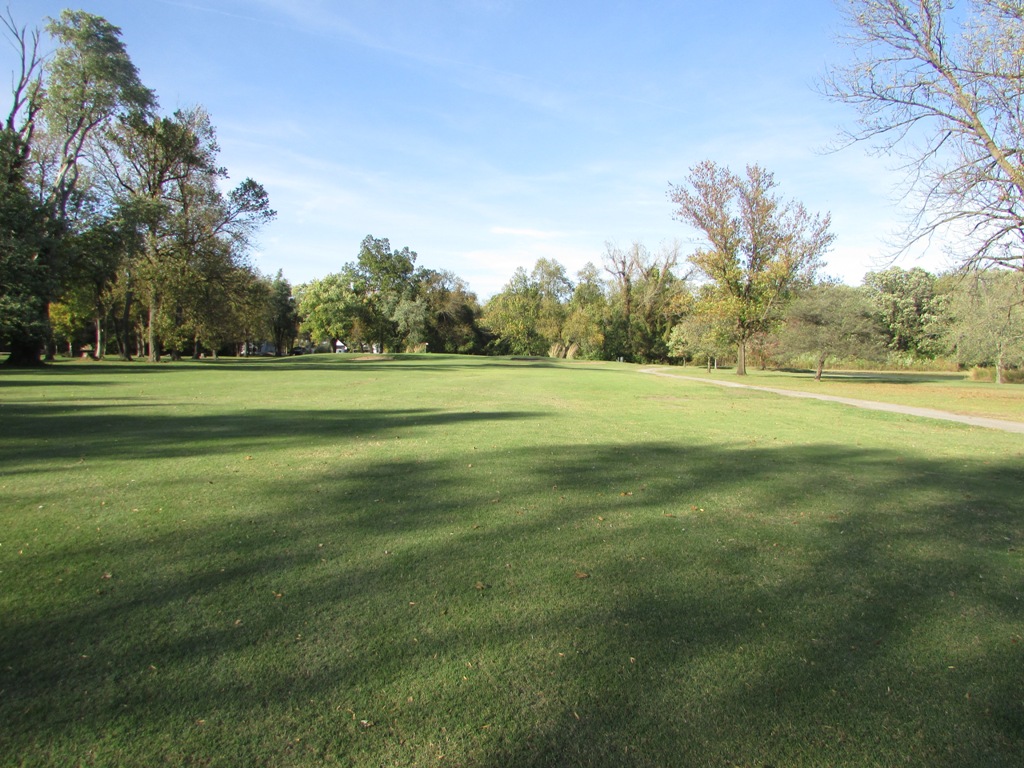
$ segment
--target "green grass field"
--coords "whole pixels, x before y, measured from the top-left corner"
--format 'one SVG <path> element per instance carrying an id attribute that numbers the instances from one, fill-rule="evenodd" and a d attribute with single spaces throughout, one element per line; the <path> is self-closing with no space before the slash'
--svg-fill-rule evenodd
<path id="1" fill-rule="evenodd" d="M 41 371 L 0 370 L 0 765 L 21 766 L 807 766 L 1014 766 L 1024 765 L 1024 441 L 1020 435 L 649 376 L 628 365 L 417 356 L 366 361 L 327 355 L 282 360 L 158 365 L 61 363 Z M 893 385 L 930 407 L 929 381 Z M 994 386 L 949 382 L 969 399 L 984 399 Z M 994 417 L 1021 418 L 1012 407 L 988 404 Z"/>
<path id="2" fill-rule="evenodd" d="M 668 368 L 668 370 L 689 376 L 745 383 L 750 385 L 819 393 L 849 398 L 878 401 L 947 411 L 966 415 L 986 417 L 1024 422 L 1024 385 L 1004 385 L 970 381 L 965 373 L 934 372 L 930 373 L 845 371 L 827 371 L 820 382 L 815 382 L 812 372 L 764 371 L 750 370 L 745 378 L 738 378 L 730 368 L 707 373 L 702 367 Z"/>

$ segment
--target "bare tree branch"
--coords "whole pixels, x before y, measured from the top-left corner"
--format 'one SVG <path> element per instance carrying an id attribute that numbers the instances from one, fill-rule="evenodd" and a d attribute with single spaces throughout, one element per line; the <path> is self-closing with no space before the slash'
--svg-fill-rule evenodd
<path id="1" fill-rule="evenodd" d="M 842 132 L 839 146 L 866 143 L 878 153 L 900 157 L 908 188 L 916 194 L 917 210 L 904 236 L 905 248 L 943 232 L 952 232 L 962 239 L 956 258 L 964 268 L 998 264 L 1024 271 L 1024 67 L 1024 3 L 1019 0 L 974 0 L 967 5 L 949 0 L 839 0 L 847 31 L 840 39 L 854 51 L 851 63 L 833 68 L 821 83 L 821 91 L 832 100 L 853 106 L 858 114 L 856 125 Z"/>

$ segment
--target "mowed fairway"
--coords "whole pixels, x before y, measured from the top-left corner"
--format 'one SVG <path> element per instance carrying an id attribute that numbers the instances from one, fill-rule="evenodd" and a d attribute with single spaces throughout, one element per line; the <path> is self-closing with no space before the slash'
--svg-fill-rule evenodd
<path id="1" fill-rule="evenodd" d="M 412 766 L 1022 766 L 1024 760 L 1024 440 L 1020 435 L 642 375 L 635 366 L 422 356 L 366 361 L 327 355 L 286 360 L 160 365 L 62 363 L 40 372 L 0 372 L 0 764 L 34 766 Z"/>

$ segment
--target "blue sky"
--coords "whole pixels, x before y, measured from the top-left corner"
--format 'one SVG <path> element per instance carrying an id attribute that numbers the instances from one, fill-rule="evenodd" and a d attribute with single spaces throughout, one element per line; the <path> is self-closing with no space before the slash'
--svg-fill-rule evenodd
<path id="1" fill-rule="evenodd" d="M 624 247 L 638 239 L 654 250 L 677 239 L 687 254 L 698 235 L 674 219 L 667 185 L 684 181 L 691 166 L 707 158 L 739 170 L 754 162 L 774 172 L 783 195 L 801 200 L 811 212 L 831 212 L 836 240 L 826 272 L 856 285 L 867 271 L 883 267 L 903 213 L 895 189 L 901 177 L 860 146 L 829 154 L 823 151 L 853 114 L 815 93 L 815 81 L 847 53 L 833 41 L 840 18 L 830 0 L 772 0 L 645 2 L 482 0 L 83 0 L 79 3 L 11 0 L 10 9 L 18 23 L 34 25 L 70 6 L 101 15 L 118 26 L 145 83 L 157 92 L 164 112 L 200 103 L 207 108 L 218 130 L 222 161 L 237 182 L 249 175 L 266 186 L 279 218 L 263 230 L 251 259 L 266 274 L 281 270 L 295 284 L 325 275 L 356 259 L 359 243 L 367 233 L 419 252 L 418 265 L 456 272 L 484 299 L 508 281 L 517 266 L 530 268 L 539 257 L 557 258 L 572 275 L 588 261 L 600 265 L 607 241 Z M 897 263 L 939 269 L 946 263 L 936 249 Z"/>

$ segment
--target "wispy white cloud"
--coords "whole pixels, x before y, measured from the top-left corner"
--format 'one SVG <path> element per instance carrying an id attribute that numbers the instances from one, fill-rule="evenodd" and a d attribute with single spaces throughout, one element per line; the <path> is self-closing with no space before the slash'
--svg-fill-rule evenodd
<path id="1" fill-rule="evenodd" d="M 251 176 L 266 186 L 280 217 L 264 231 L 258 255 L 261 267 L 301 281 L 325 274 L 355 258 L 361 237 L 371 233 L 420 252 L 420 264 L 456 271 L 484 298 L 502 288 L 517 267 L 531 268 L 538 258 L 556 258 L 573 274 L 589 260 L 599 264 L 605 241 L 657 245 L 679 237 L 689 249 L 700 237 L 673 218 L 667 184 L 683 182 L 693 164 L 709 158 L 738 169 L 753 161 L 775 172 L 783 195 L 801 200 L 812 211 L 831 210 L 838 239 L 829 270 L 856 282 L 872 259 L 888 250 L 880 235 L 899 224 L 888 169 L 856 148 L 840 155 L 820 155 L 842 114 L 811 92 L 815 66 L 834 52 L 820 30 L 831 4 L 803 0 L 802 13 L 780 18 L 769 0 L 756 0 L 726 29 L 714 4 L 658 3 L 597 10 L 579 1 L 542 6 L 503 0 L 162 0 L 157 4 L 121 2 L 134 39 L 144 40 L 148 66 L 177 88 L 187 74 L 182 101 L 208 103 L 219 131 L 223 161 L 235 177 Z M 192 50 L 190 59 L 160 49 L 169 38 Z M 175 32 L 154 31 L 154 10 Z M 61 0 L 31 0 L 57 14 Z M 673 26 L 684 15 L 693 25 Z"/>
<path id="2" fill-rule="evenodd" d="M 570 90 L 556 86 L 551 82 L 513 70 L 496 67 L 477 59 L 461 58 L 429 42 L 431 38 L 417 26 L 415 19 L 428 11 L 414 6 L 391 12 L 396 15 L 405 13 L 406 18 L 398 17 L 384 27 L 386 34 L 369 30 L 369 24 L 354 20 L 353 6 L 328 3 L 318 0 L 250 0 L 255 4 L 313 36 L 343 40 L 415 67 L 421 71 L 425 68 L 462 89 L 516 102 L 547 113 L 568 115 L 579 101 Z M 465 5 L 490 15 L 506 9 L 507 4 L 499 2 L 472 2 Z"/>
<path id="3" fill-rule="evenodd" d="M 505 235 L 510 235 L 518 237 L 545 240 L 564 236 L 562 232 L 547 231 L 536 229 L 499 226 L 492 226 L 489 231 L 494 234 Z"/>
<path id="4" fill-rule="evenodd" d="M 203 2 L 188 2 L 185 0 L 155 0 L 164 5 L 185 9 L 191 11 L 197 11 L 235 19 L 241 19 L 249 21 L 263 21 L 259 16 L 226 10 L 223 8 Z"/>

